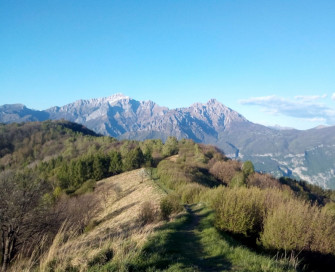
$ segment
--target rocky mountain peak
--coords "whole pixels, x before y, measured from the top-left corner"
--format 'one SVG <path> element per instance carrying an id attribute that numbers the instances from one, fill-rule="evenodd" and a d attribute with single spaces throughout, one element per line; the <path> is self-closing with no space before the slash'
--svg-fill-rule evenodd
<path id="1" fill-rule="evenodd" d="M 101 102 L 107 102 L 111 104 L 112 104 L 121 100 L 127 100 L 132 99 L 128 96 L 123 95 L 125 94 L 119 93 L 115 93 L 117 94 L 114 94 L 108 97 L 104 98 L 102 98 Z"/>
<path id="2" fill-rule="evenodd" d="M 237 112 L 224 105 L 214 98 L 205 103 L 196 103 L 188 107 L 173 109 L 162 107 L 151 101 L 138 101 L 122 94 L 118 93 L 107 97 L 85 100 L 79 100 L 61 107 L 54 107 L 44 111 L 31 110 L 20 104 L 0 106 L 0 122 L 5 123 L 34 121 L 52 119 L 63 119 L 82 124 L 98 133 L 124 139 L 136 139 L 141 140 L 155 138 L 160 138 L 165 141 L 168 136 L 175 136 L 180 139 L 185 137 L 195 141 L 217 145 L 229 156 L 245 160 L 252 160 L 255 164 L 255 168 L 259 171 L 266 171 L 278 176 L 284 175 L 294 177 L 300 177 L 312 183 L 316 183 L 326 187 L 335 188 L 335 179 L 333 170 L 335 165 L 335 127 L 311 129 L 306 131 L 274 129 L 252 123 Z"/>

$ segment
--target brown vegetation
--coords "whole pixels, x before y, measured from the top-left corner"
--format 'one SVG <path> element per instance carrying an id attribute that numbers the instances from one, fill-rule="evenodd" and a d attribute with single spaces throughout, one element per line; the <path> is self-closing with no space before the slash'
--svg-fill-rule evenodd
<path id="1" fill-rule="evenodd" d="M 227 184 L 229 184 L 230 183 L 232 179 L 238 171 L 241 171 L 241 163 L 237 161 L 232 160 L 228 160 L 226 161 L 219 161 L 214 164 L 210 169 L 210 173 L 218 179 Z"/>
<path id="2" fill-rule="evenodd" d="M 262 174 L 255 172 L 249 176 L 246 182 L 249 187 L 257 187 L 262 189 L 271 188 L 281 188 L 281 185 L 277 179 L 276 179 L 272 176 L 268 174 Z"/>

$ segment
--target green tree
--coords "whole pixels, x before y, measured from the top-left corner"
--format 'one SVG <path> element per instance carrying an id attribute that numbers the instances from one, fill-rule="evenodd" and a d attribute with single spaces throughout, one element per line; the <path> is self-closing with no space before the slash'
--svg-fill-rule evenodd
<path id="1" fill-rule="evenodd" d="M 139 147 L 135 147 L 137 148 L 131 150 L 124 158 L 123 166 L 125 171 L 131 171 L 129 170 L 140 168 L 141 166 L 144 162 L 144 156 L 140 148 Z"/>
<path id="2" fill-rule="evenodd" d="M 162 152 L 164 156 L 169 156 L 174 155 L 178 153 L 178 142 L 176 137 L 174 137 L 170 136 L 166 141 L 163 147 L 163 148 Z"/>
<path id="3" fill-rule="evenodd" d="M 147 167 L 152 167 L 154 163 L 154 162 L 151 151 L 148 149 L 144 154 L 144 158 L 146 168 Z"/>
<path id="4" fill-rule="evenodd" d="M 109 155 L 110 159 L 109 172 L 113 175 L 118 174 L 122 172 L 122 160 L 121 153 L 116 151 L 112 151 Z"/>
<path id="5" fill-rule="evenodd" d="M 101 154 L 97 154 L 99 155 L 94 156 L 93 167 L 93 175 L 95 180 L 99 180 L 108 176 L 108 174 L 110 166 L 110 161 L 109 157 L 106 156 Z"/>
<path id="6" fill-rule="evenodd" d="M 253 163 L 251 161 L 247 161 L 243 163 L 242 167 L 242 171 L 245 177 L 248 177 L 249 175 L 254 173 L 255 172 Z"/>

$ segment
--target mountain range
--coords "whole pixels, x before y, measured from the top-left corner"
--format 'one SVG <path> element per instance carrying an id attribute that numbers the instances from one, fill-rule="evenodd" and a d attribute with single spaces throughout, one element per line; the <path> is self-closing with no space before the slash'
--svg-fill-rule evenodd
<path id="1" fill-rule="evenodd" d="M 285 176 L 305 180 L 311 183 L 319 185 L 325 188 L 335 188 L 335 126 L 327 127 L 322 127 L 306 130 L 284 129 L 272 128 L 250 122 L 240 114 L 213 99 L 204 104 L 196 103 L 189 107 L 173 109 L 160 106 L 151 101 L 138 101 L 121 94 L 115 94 L 110 97 L 86 100 L 79 100 L 73 103 L 60 107 L 53 107 L 42 111 L 32 110 L 21 104 L 6 105 L 0 106 L 0 122 L 4 123 L 52 120 L 63 119 L 82 124 L 100 134 L 107 135 L 121 139 L 132 139 L 141 140 L 155 138 L 166 139 L 170 136 L 192 139 L 197 142 L 216 145 L 229 157 L 242 160 L 250 160 L 254 163 L 256 170 L 271 173 L 275 176 Z"/>

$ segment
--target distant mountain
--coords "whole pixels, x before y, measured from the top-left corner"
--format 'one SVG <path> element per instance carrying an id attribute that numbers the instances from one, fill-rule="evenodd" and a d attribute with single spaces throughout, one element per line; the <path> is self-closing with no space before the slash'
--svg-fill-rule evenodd
<path id="1" fill-rule="evenodd" d="M 40 111 L 29 109 L 25 106 L 21 104 L 13 104 L 9 105 L 8 104 L 0 106 L 0 122 L 5 124 L 14 122 L 21 123 L 19 122 L 39 121 L 43 121 L 48 119 L 49 118 L 49 114 L 48 113 L 44 111 Z"/>
<path id="2" fill-rule="evenodd" d="M 275 129 L 250 122 L 241 115 L 212 98 L 206 104 L 196 103 L 187 108 L 169 109 L 158 105 L 151 101 L 137 101 L 121 94 L 116 94 L 109 97 L 96 99 L 82 100 L 60 107 L 55 107 L 42 111 L 31 110 L 22 105 L 5 105 L 0 107 L 0 122 L 6 123 L 52 119 L 64 119 L 82 124 L 98 133 L 124 139 L 133 139 L 142 140 L 152 138 L 160 138 L 164 140 L 169 136 L 175 136 L 179 138 L 189 138 L 199 142 L 216 145 L 224 151 L 229 157 L 245 160 L 252 160 L 257 170 L 269 172 L 277 176 L 285 176 L 304 179 L 309 182 L 328 188 L 335 188 L 335 127 L 316 128 L 304 131 L 289 129 Z"/>
<path id="3" fill-rule="evenodd" d="M 295 128 L 290 127 L 285 127 L 278 125 L 273 125 L 275 126 L 270 126 L 268 127 L 276 130 L 291 130 Z"/>

